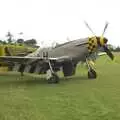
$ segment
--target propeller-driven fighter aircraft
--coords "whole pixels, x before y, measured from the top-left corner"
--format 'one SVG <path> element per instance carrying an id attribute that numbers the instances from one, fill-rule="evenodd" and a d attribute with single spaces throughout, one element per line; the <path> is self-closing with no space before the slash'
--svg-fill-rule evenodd
<path id="1" fill-rule="evenodd" d="M 24 72 L 33 73 L 43 74 L 47 74 L 47 77 L 48 83 L 57 83 L 59 82 L 59 78 L 56 72 L 61 70 L 61 67 L 65 77 L 67 76 L 71 76 L 75 74 L 76 67 L 77 65 L 80 61 L 85 62 L 88 68 L 88 78 L 91 79 L 95 79 L 97 76 L 95 69 L 92 66 L 89 61 L 93 61 L 96 56 L 96 55 L 101 47 L 112 60 L 115 58 L 111 52 L 108 48 L 107 45 L 108 39 L 104 37 L 103 36 L 107 28 L 108 24 L 107 22 L 105 25 L 104 30 L 101 36 L 96 36 L 93 32 L 92 30 L 86 22 L 85 23 L 86 25 L 89 29 L 94 35 L 93 37 L 89 37 L 81 39 L 79 39 L 67 42 L 63 44 L 61 44 L 53 48 L 48 49 L 46 48 L 42 49 L 38 48 L 35 52 L 31 53 L 24 57 L 16 56 L 0 56 L 0 61 L 4 61 L 5 62 L 10 66 L 11 70 L 20 72 L 22 76 Z"/>

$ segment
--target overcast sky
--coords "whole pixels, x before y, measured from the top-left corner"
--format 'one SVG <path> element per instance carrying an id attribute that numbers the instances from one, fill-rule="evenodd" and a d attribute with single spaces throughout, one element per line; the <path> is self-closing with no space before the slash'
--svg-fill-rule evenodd
<path id="1" fill-rule="evenodd" d="M 35 38 L 40 46 L 42 41 L 44 41 L 44 45 L 49 45 L 53 42 L 55 41 L 59 43 L 67 42 L 66 38 L 69 37 L 70 40 L 92 36 L 92 34 L 86 27 L 84 23 L 84 20 L 86 20 L 96 34 L 97 35 L 101 35 L 106 21 L 110 22 L 109 23 L 108 29 L 106 31 L 105 35 L 109 40 L 108 44 L 109 43 L 113 44 L 114 45 L 120 45 L 120 1 L 118 0 L 0 0 L 0 33 L 0 39 L 6 39 L 5 36 L 8 31 L 10 31 L 14 36 L 14 38 L 19 38 L 20 36 L 25 39 Z M 20 31 L 21 32 L 25 33 L 23 35 L 19 35 Z"/>

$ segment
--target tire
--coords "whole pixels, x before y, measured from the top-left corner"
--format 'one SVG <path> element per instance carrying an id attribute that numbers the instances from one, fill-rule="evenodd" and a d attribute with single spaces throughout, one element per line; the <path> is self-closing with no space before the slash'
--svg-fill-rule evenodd
<path id="1" fill-rule="evenodd" d="M 53 72 L 52 77 L 49 78 L 48 81 L 49 84 L 55 83 L 59 83 L 59 77 L 54 73 Z"/>
<path id="2" fill-rule="evenodd" d="M 96 72 L 92 69 L 89 71 L 88 72 L 88 78 L 91 79 L 96 79 L 97 77 L 97 76 Z"/>

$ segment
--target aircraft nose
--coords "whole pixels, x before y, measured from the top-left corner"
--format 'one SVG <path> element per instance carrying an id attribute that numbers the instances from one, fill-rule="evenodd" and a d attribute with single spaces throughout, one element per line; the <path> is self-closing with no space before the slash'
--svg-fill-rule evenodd
<path id="1" fill-rule="evenodd" d="M 98 46 L 103 48 L 104 52 L 106 52 L 109 57 L 113 60 L 114 58 L 114 56 L 107 46 L 108 39 L 102 36 L 103 37 L 99 37 L 97 38 L 97 42 Z"/>
<path id="2" fill-rule="evenodd" d="M 103 46 L 104 52 L 108 53 L 107 54 L 111 59 L 112 61 L 114 58 L 114 56 L 110 50 L 107 45 L 108 39 L 106 38 L 101 38 L 100 40 L 100 44 L 102 48 Z"/>

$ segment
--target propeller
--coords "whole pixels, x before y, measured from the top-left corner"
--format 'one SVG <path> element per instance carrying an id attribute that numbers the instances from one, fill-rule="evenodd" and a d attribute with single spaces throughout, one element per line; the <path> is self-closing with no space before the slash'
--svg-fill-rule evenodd
<path id="1" fill-rule="evenodd" d="M 106 22 L 102 35 L 103 36 L 107 28 L 109 23 L 107 22 Z"/>
<path id="2" fill-rule="evenodd" d="M 114 59 L 114 55 L 112 53 L 109 49 L 107 45 L 107 41 L 109 41 L 107 39 L 103 37 L 106 30 L 108 26 L 108 22 L 106 22 L 103 32 L 100 39 L 102 40 L 100 41 L 104 41 L 102 43 L 104 44 L 102 46 L 104 50 L 111 59 L 112 61 Z"/>
<path id="3" fill-rule="evenodd" d="M 114 59 L 114 55 L 112 53 L 105 44 L 103 47 L 104 50 L 111 59 L 112 61 Z"/>
<path id="4" fill-rule="evenodd" d="M 95 34 L 86 21 L 84 21 L 84 22 L 87 27 L 92 33 L 95 37 L 96 35 Z"/>
<path id="5" fill-rule="evenodd" d="M 95 38 L 97 41 L 98 46 L 102 47 L 104 51 L 105 53 L 106 51 L 106 53 L 111 59 L 112 61 L 114 59 L 114 55 L 112 53 L 109 49 L 107 45 L 108 40 L 106 40 L 108 39 L 104 37 L 104 35 L 106 31 L 106 30 L 108 27 L 108 22 L 105 23 L 105 27 L 104 27 L 102 35 L 99 37 L 98 38 L 95 34 L 86 21 L 84 21 L 84 22 L 87 27 L 92 33 L 95 37 Z"/>

